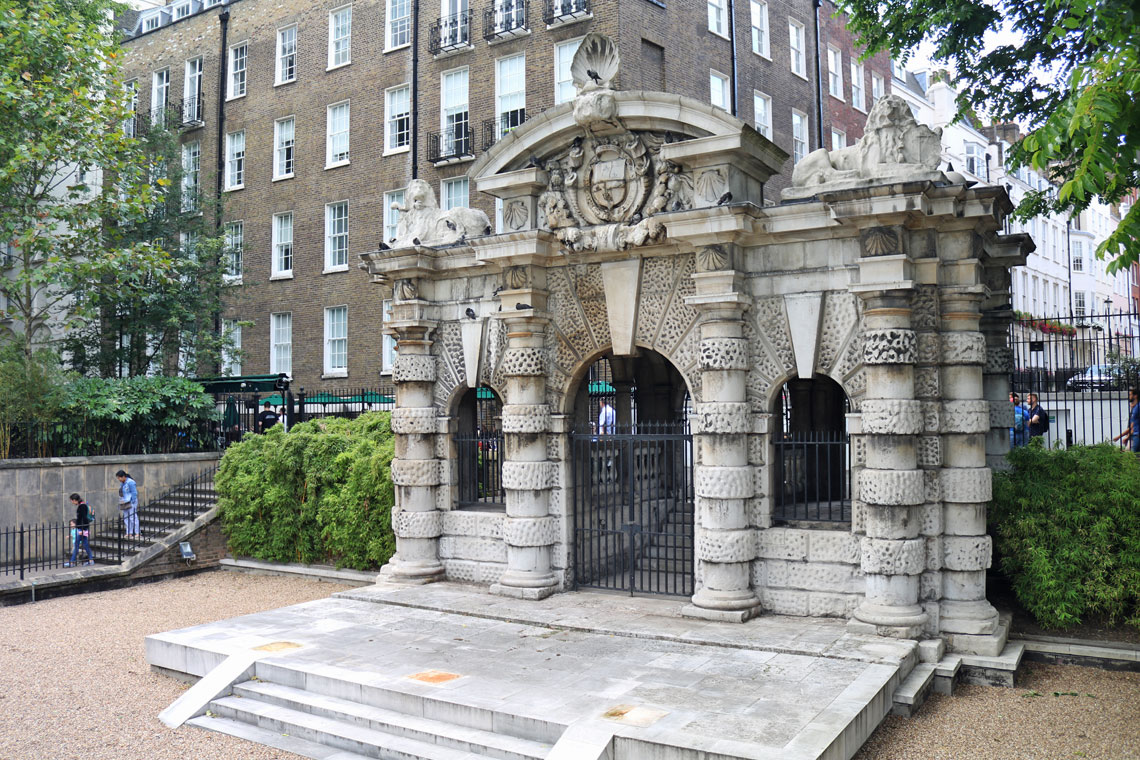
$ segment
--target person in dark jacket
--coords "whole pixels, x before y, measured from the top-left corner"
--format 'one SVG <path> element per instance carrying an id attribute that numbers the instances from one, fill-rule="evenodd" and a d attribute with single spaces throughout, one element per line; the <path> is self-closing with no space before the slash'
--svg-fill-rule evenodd
<path id="1" fill-rule="evenodd" d="M 1028 410 L 1027 410 L 1029 433 L 1030 438 L 1034 437 L 1043 436 L 1048 428 L 1048 413 L 1043 409 L 1039 403 L 1038 394 L 1030 392 L 1027 397 L 1028 401 Z"/>
<path id="2" fill-rule="evenodd" d="M 82 546 L 88 558 L 85 565 L 94 565 L 92 550 L 89 543 L 90 527 L 90 510 L 87 504 L 78 493 L 73 493 L 69 497 L 72 505 L 76 508 L 76 516 L 72 524 L 76 531 L 70 561 L 63 564 L 67 567 L 76 565 L 78 549 Z"/>

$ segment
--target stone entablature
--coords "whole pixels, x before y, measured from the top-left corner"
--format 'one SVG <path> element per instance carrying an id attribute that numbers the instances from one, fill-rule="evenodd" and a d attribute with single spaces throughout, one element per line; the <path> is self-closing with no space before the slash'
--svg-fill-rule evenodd
<path id="1" fill-rule="evenodd" d="M 765 207 L 761 188 L 787 157 L 747 125 L 719 109 L 674 95 L 613 91 L 607 67 L 574 64 L 599 75 L 579 82 L 579 99 L 543 112 L 507 135 L 472 167 L 474 186 L 503 200 L 505 233 L 461 236 L 445 246 L 413 245 L 363 255 L 372 278 L 396 284 L 392 330 L 398 338 L 396 435 L 397 555 L 385 576 L 415 581 L 446 577 L 491 585 L 497 593 L 535 599 L 573 586 L 570 431 L 575 391 L 587 367 L 605 351 L 620 359 L 650 348 L 674 365 L 689 390 L 694 453 L 696 591 L 684 614 L 742 621 L 762 607 L 783 613 L 849 616 L 855 630 L 902 637 L 945 636 L 957 650 L 991 653 L 1002 644 L 996 613 L 985 600 L 984 571 L 991 558 L 984 522 L 991 463 L 1001 446 L 999 405 L 1004 402 L 999 328 L 1008 318 L 1008 267 L 1022 258 L 1023 239 L 999 234 L 1010 204 L 1001 188 L 970 187 L 937 171 L 926 151 L 928 138 L 886 98 L 872 111 L 875 144 L 844 157 L 818 157 L 816 173 L 797 170 L 791 202 Z M 824 376 L 841 385 L 850 402 L 852 517 L 850 531 L 773 527 L 775 490 L 773 402 L 788 379 Z M 505 513 L 455 512 L 456 469 L 449 440 L 462 390 L 490 386 L 503 398 Z M 616 54 L 604 39 L 588 39 L 582 49 L 616 67 Z M 884 147 L 894 145 L 907 160 L 890 162 Z"/>

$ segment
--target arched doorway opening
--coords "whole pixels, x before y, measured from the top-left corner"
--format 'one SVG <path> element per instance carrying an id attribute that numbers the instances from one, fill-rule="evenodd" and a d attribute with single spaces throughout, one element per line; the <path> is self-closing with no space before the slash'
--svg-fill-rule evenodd
<path id="1" fill-rule="evenodd" d="M 456 508 L 471 508 L 505 509 L 505 495 L 502 479 L 502 466 L 504 451 L 501 421 L 502 403 L 495 391 L 487 386 L 481 386 L 466 391 L 459 403 L 457 411 L 457 428 L 454 437 L 456 455 L 458 486 Z"/>
<path id="2" fill-rule="evenodd" d="M 693 534 L 694 530 L 693 452 L 688 420 L 691 401 L 684 379 L 666 358 L 652 351 L 642 349 L 636 357 L 615 357 L 607 353 L 595 361 L 582 378 L 573 401 L 571 443 L 574 586 L 639 593 L 690 596 L 694 590 Z"/>
<path id="3" fill-rule="evenodd" d="M 792 379 L 785 384 L 774 402 L 773 417 L 778 426 L 773 437 L 775 453 L 774 462 L 773 517 L 776 521 L 851 522 L 851 451 L 845 416 L 850 410 L 850 401 L 840 385 L 828 377 L 818 375 L 810 379 Z"/>

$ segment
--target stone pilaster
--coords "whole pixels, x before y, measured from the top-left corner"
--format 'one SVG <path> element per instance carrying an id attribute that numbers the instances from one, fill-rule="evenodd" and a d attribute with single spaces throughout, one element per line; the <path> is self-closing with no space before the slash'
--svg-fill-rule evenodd
<path id="1" fill-rule="evenodd" d="M 403 293 L 412 297 L 402 302 L 398 288 L 392 328 L 398 338 L 398 354 L 392 376 L 396 389 L 396 406 L 392 413 L 391 424 L 395 439 L 395 455 L 391 468 L 397 498 L 392 518 L 396 542 L 396 553 L 380 572 L 383 580 L 407 583 L 426 583 L 443 579 L 445 571 L 439 559 L 439 537 L 442 532 L 442 514 L 437 507 L 436 491 L 440 483 L 440 462 L 436 456 L 437 415 L 433 402 L 433 388 L 436 377 L 436 359 L 431 354 L 431 335 L 437 323 L 423 319 L 427 302 L 416 298 L 415 283 L 404 285 Z"/>
<path id="2" fill-rule="evenodd" d="M 685 616 L 741 622 L 758 613 L 760 603 L 751 585 L 751 564 L 756 556 L 756 531 L 750 526 L 747 505 L 755 493 L 755 475 L 749 460 L 750 411 L 745 386 L 748 361 L 743 316 L 751 301 L 739 292 L 739 273 L 730 270 L 695 273 L 696 295 L 686 300 L 701 312 L 699 361 L 701 394 L 692 422 L 696 451 L 694 486 L 696 501 L 695 551 L 697 566 L 697 588 L 691 603 L 682 610 Z"/>
<path id="3" fill-rule="evenodd" d="M 991 431 L 990 405 L 983 390 L 983 370 L 986 360 L 987 341 L 980 329 L 981 286 L 945 289 L 942 294 L 942 439 L 944 455 L 939 487 L 944 504 L 943 561 L 943 595 L 939 627 L 952 650 L 996 656 L 1004 645 L 1004 629 L 999 628 L 998 613 L 986 599 L 986 572 L 991 560 L 991 540 L 986 531 L 986 506 L 991 497 L 991 471 L 986 465 L 986 437 Z"/>
<path id="4" fill-rule="evenodd" d="M 866 596 L 847 625 L 852 631 L 904 638 L 917 638 L 928 618 L 919 602 L 919 582 L 925 566 L 925 543 L 919 534 L 919 512 L 925 499 L 924 475 L 917 465 L 916 436 L 922 429 L 922 404 L 915 399 L 915 366 L 919 349 L 916 333 L 912 327 L 912 292 L 908 282 L 898 282 L 909 287 L 876 289 L 865 285 L 859 292 L 864 301 L 864 361 L 867 390 L 862 409 L 862 430 L 866 448 L 865 468 L 859 473 L 859 499 L 863 505 L 865 534 L 861 541 L 861 566 L 866 578 Z"/>
<path id="5" fill-rule="evenodd" d="M 546 292 L 535 287 L 503 292 L 503 318 L 507 329 L 507 345 L 501 367 L 506 379 L 506 402 L 502 415 L 505 455 L 502 473 L 507 515 L 503 530 L 507 551 L 507 569 L 491 590 L 493 594 L 528 599 L 543 599 L 558 590 L 559 581 L 552 569 L 552 550 L 558 539 L 558 519 L 551 514 L 551 490 L 555 484 L 557 463 L 548 460 L 547 438 L 551 433 L 551 411 L 546 401 L 546 381 L 549 363 L 545 343 L 548 319 L 545 315 Z M 515 304 L 525 304 L 528 308 L 518 310 Z"/>
<path id="6" fill-rule="evenodd" d="M 923 284 L 916 288 L 913 299 L 912 323 L 918 348 L 914 372 L 915 396 L 922 411 L 922 427 L 916 440 L 917 465 L 922 472 L 924 486 L 923 503 L 919 509 L 919 534 L 925 544 L 925 564 L 920 579 L 920 603 L 927 614 L 925 634 L 937 636 L 942 592 L 943 528 L 943 507 L 940 496 L 939 481 L 942 464 L 942 442 L 939 429 L 939 414 L 941 395 L 941 371 L 939 290 L 935 284 Z"/>
<path id="7" fill-rule="evenodd" d="M 986 358 L 983 370 L 983 385 L 984 397 L 990 404 L 990 429 L 986 438 L 986 463 L 992 469 L 1002 469 L 1008 466 L 1005 456 L 1010 447 L 1010 430 L 1014 423 L 1013 407 L 1009 402 L 1010 379 L 1013 368 L 1013 351 L 1009 344 L 1010 327 L 1014 318 L 1010 301 L 1011 279 L 1009 265 L 1004 261 L 992 262 L 984 269 L 988 296 L 982 305 L 980 328 L 986 342 Z"/>

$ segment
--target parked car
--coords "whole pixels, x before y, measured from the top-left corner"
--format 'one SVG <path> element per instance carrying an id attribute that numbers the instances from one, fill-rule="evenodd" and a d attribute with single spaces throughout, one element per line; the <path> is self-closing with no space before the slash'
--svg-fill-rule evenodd
<path id="1" fill-rule="evenodd" d="M 1119 368 L 1111 365 L 1093 365 L 1068 380 L 1066 385 L 1069 390 L 1079 391 L 1110 390 L 1121 387 L 1123 378 Z"/>

